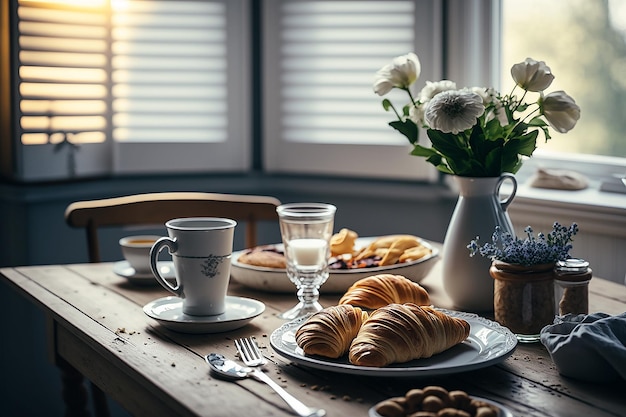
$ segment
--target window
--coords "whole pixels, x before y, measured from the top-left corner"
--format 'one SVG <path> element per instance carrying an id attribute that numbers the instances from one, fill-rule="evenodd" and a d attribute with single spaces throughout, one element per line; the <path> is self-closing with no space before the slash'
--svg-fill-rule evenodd
<path id="1" fill-rule="evenodd" d="M 625 166 L 626 150 L 624 107 L 626 85 L 623 80 L 626 56 L 623 2 L 616 0 L 535 0 L 529 1 L 401 0 L 2 0 L 0 79 L 3 87 L 0 108 L 2 136 L 2 174 L 25 181 L 42 181 L 105 175 L 189 172 L 249 172 L 253 160 L 261 160 L 263 172 L 435 180 L 438 173 L 422 159 L 410 156 L 408 142 L 387 125 L 394 115 L 384 111 L 372 88 L 373 74 L 394 57 L 415 50 L 423 64 L 420 82 L 449 78 L 461 85 L 500 85 L 504 92 L 510 88 L 509 66 L 530 56 L 547 61 L 557 78 L 550 90 L 564 89 L 579 102 L 583 115 L 577 127 L 565 136 L 555 133 L 549 144 L 539 143 L 534 159 L 570 155 L 564 163 L 592 159 L 610 175 Z M 254 139 L 259 139 L 263 156 L 252 155 Z M 251 40 L 258 41 L 260 49 L 253 52 Z M 401 101 L 404 97 L 400 91 L 393 91 Z"/>
<path id="2" fill-rule="evenodd" d="M 374 94 L 372 84 L 375 72 L 396 56 L 414 51 L 419 54 L 422 65 L 422 79 L 440 78 L 442 73 L 440 52 L 442 43 L 441 11 L 437 1 L 332 1 L 325 0 L 297 1 L 275 0 L 264 2 L 264 117 L 265 169 L 271 172 L 293 172 L 391 178 L 436 178 L 436 172 L 423 161 L 409 155 L 410 148 L 407 140 L 387 125 L 394 115 L 383 110 L 380 97 Z M 396 90 L 397 97 L 407 98 Z"/>
<path id="3" fill-rule="evenodd" d="M 14 175 L 26 181 L 49 180 L 88 176 L 127 173 L 215 171 L 244 171 L 250 168 L 249 108 L 247 95 L 249 74 L 248 30 L 249 14 L 246 1 L 107 0 L 73 1 L 68 0 L 16 1 L 3 0 L 3 10 L 15 6 L 15 31 L 10 39 L 17 45 L 14 54 L 17 70 L 13 75 L 14 105 L 3 103 L 14 112 L 12 136 L 16 142 Z"/>
<path id="4" fill-rule="evenodd" d="M 502 11 L 502 47 L 501 78 L 503 91 L 510 91 L 514 85 L 509 71 L 512 65 L 529 57 L 547 62 L 556 78 L 547 92 L 564 90 L 575 99 L 581 108 L 581 117 L 575 128 L 566 134 L 554 133 L 548 143 L 539 140 L 537 157 L 563 157 L 579 161 L 603 161 L 614 165 L 626 175 L 626 159 L 620 160 L 614 157 L 626 158 L 626 119 L 623 114 L 626 101 L 626 82 L 624 78 L 626 71 L 626 4 L 619 0 L 553 0 L 549 1 L 535 0 L 521 2 L 514 0 L 504 0 Z M 597 158 L 603 156 L 613 158 Z"/>

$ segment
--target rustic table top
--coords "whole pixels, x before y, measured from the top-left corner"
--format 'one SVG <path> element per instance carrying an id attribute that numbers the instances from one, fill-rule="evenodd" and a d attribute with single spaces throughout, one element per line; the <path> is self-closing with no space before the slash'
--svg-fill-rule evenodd
<path id="1" fill-rule="evenodd" d="M 5 268 L 0 270 L 0 277 L 10 283 L 16 290 L 51 316 L 55 324 L 52 345 L 55 354 L 65 359 L 134 415 L 167 416 L 218 416 L 249 415 L 252 409 L 256 415 L 292 416 L 282 400 L 267 386 L 251 379 L 232 382 L 212 377 L 203 357 L 210 352 L 219 352 L 236 359 L 234 340 L 240 337 L 255 336 L 269 362 L 264 369 L 272 378 L 307 405 L 326 409 L 328 416 L 365 416 L 374 404 L 389 397 L 402 395 L 410 389 L 438 384 L 450 390 L 457 389 L 504 404 L 517 416 L 626 416 L 626 381 L 604 384 L 593 384 L 562 377 L 542 344 L 519 344 L 507 359 L 493 366 L 455 374 L 424 377 L 396 378 L 353 375 L 310 368 L 290 361 L 275 353 L 270 345 L 269 336 L 284 323 L 277 315 L 296 304 L 295 294 L 277 294 L 248 289 L 234 282 L 229 286 L 229 294 L 257 299 L 265 303 L 267 310 L 244 327 L 224 333 L 204 334 L 177 333 L 161 326 L 142 312 L 143 305 L 169 294 L 159 286 L 136 286 L 114 273 L 110 263 Z M 626 311 L 626 286 L 595 278 L 590 285 L 590 310 L 616 314 Z M 440 264 L 422 282 L 435 306 L 450 308 L 450 301 L 442 290 Z M 325 306 L 337 304 L 340 294 L 323 294 L 320 302 Z"/>

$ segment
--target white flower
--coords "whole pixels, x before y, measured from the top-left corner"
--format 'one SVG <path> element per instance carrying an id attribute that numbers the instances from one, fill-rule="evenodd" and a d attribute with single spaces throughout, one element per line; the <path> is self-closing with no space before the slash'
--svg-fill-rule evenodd
<path id="1" fill-rule="evenodd" d="M 546 65 L 544 61 L 536 61 L 531 58 L 527 58 L 524 62 L 513 65 L 511 69 L 511 75 L 518 86 L 527 91 L 538 92 L 545 90 L 551 84 L 555 77 L 552 74 L 550 68 Z"/>
<path id="2" fill-rule="evenodd" d="M 540 101 L 542 110 L 542 113 L 551 127 L 561 133 L 565 133 L 572 129 L 576 124 L 580 117 L 580 109 L 572 97 L 568 95 L 563 91 L 556 91 L 547 95 Z"/>
<path id="3" fill-rule="evenodd" d="M 571 97 L 561 91 L 545 95 L 544 90 L 551 85 L 554 78 L 549 67 L 543 62 L 528 58 L 510 69 L 516 85 L 509 94 L 504 95 L 490 87 L 468 87 L 458 90 L 455 82 L 448 80 L 433 82 L 427 81 L 417 97 L 412 93 L 413 84 L 419 75 L 419 62 L 413 53 L 398 58 L 378 72 L 374 89 L 377 94 L 382 95 L 394 88 L 404 89 L 410 98 L 409 103 L 398 109 L 386 98 L 382 102 L 385 111 L 393 110 L 396 120 L 388 123 L 391 127 L 406 137 L 413 146 L 412 155 L 423 157 L 441 172 L 468 177 L 496 176 L 504 172 L 517 173 L 524 157 L 530 157 L 536 148 L 537 134 L 543 131 L 546 140 L 550 139 L 549 129 L 564 133 L 574 128 L 580 116 L 580 109 Z M 426 129 L 431 147 L 419 142 L 420 127 Z M 539 99 L 530 103 L 525 101 L 528 92 L 538 93 Z M 520 100 L 514 93 L 520 86 L 524 91 Z"/>
<path id="4" fill-rule="evenodd" d="M 503 105 L 501 101 L 497 96 L 497 92 L 491 87 L 487 88 L 483 87 L 473 87 L 468 89 L 463 89 L 463 91 L 467 91 L 475 93 L 482 97 L 484 106 L 492 105 L 492 107 L 489 111 L 486 116 L 486 120 L 489 121 L 495 118 L 497 118 L 500 124 L 504 126 L 508 124 L 508 118 L 505 110 Z"/>
<path id="5" fill-rule="evenodd" d="M 420 102 L 425 103 L 432 99 L 435 96 L 440 93 L 445 91 L 456 90 L 457 88 L 455 82 L 447 80 L 442 80 L 437 82 L 426 81 L 426 84 L 420 92 L 419 97 Z"/>
<path id="6" fill-rule="evenodd" d="M 421 72 L 421 65 L 416 53 L 410 53 L 405 55 L 399 56 L 393 59 L 391 64 L 386 65 L 376 73 L 373 86 L 374 92 L 380 96 L 385 95 L 395 87 L 408 91 L 409 86 L 417 80 Z"/>
<path id="7" fill-rule="evenodd" d="M 475 93 L 464 91 L 450 90 L 438 94 L 429 102 L 425 112 L 425 119 L 431 129 L 439 130 L 445 133 L 450 133 L 457 134 L 470 128 L 476 124 L 477 118 L 483 114 L 485 110 L 481 96 Z"/>
<path id="8" fill-rule="evenodd" d="M 410 106 L 409 111 L 409 116 L 410 120 L 414 122 L 417 126 L 424 127 L 425 125 L 424 115 L 426 106 L 422 104 L 418 104 Z"/>

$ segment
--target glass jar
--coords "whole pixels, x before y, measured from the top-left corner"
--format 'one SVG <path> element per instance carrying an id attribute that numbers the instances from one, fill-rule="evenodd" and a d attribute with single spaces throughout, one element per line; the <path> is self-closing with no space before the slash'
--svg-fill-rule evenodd
<path id="1" fill-rule="evenodd" d="M 542 328 L 554 322 L 555 310 L 554 299 L 555 295 L 554 284 L 553 264 L 547 264 L 526 266 L 498 261 L 494 261 L 490 268 L 490 274 L 494 280 L 494 310 L 495 320 L 515 333 L 520 342 L 530 343 L 539 341 L 539 334 Z"/>
<path id="2" fill-rule="evenodd" d="M 592 277 L 592 271 L 589 267 L 589 263 L 582 259 L 573 258 L 557 262 L 554 272 L 555 274 L 555 308 L 559 315 L 572 314 L 588 314 L 589 310 L 588 303 L 588 285 Z"/>

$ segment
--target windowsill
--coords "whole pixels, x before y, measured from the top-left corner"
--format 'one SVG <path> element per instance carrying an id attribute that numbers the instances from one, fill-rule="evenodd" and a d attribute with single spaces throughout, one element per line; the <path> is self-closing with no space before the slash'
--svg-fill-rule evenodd
<path id="1" fill-rule="evenodd" d="M 555 169 L 567 169 L 568 165 L 564 165 L 541 159 L 537 161 L 530 159 L 516 175 L 518 186 L 514 202 L 507 208 L 513 220 L 524 225 L 530 225 L 550 219 L 566 224 L 576 222 L 582 230 L 605 235 L 622 238 L 626 238 L 626 194 L 601 190 L 602 183 L 611 177 L 613 173 L 619 172 L 619 167 L 605 166 L 600 170 L 592 164 L 583 164 L 569 165 L 576 167 L 576 171 L 584 175 L 588 180 L 588 187 L 581 190 L 563 190 L 536 188 L 530 185 L 532 178 L 538 167 L 547 167 Z M 505 194 L 511 192 L 511 186 L 505 181 L 501 192 Z"/>

